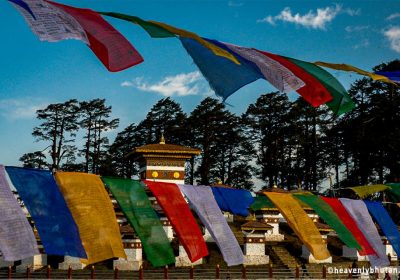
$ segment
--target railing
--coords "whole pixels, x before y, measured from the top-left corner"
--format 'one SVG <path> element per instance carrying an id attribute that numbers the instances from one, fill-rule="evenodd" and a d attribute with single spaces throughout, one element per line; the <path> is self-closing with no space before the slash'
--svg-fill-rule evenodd
<path id="1" fill-rule="evenodd" d="M 93 266 L 88 269 L 73 270 L 71 267 L 67 270 L 52 269 L 50 266 L 44 268 L 36 269 L 29 267 L 24 271 L 16 271 L 12 267 L 0 270 L 0 278 L 3 279 L 94 279 L 136 279 L 140 280 L 149 279 L 286 279 L 301 279 L 305 278 L 312 279 L 325 279 L 329 278 L 340 279 L 352 278 L 352 275 L 346 274 L 327 274 L 327 270 L 324 265 L 320 271 L 314 269 L 310 271 L 304 270 L 300 267 L 290 269 L 284 268 L 276 268 L 271 265 L 262 267 L 246 267 L 246 266 L 230 268 L 222 268 L 218 265 L 214 268 L 198 268 L 194 267 L 186 268 L 170 268 L 166 267 L 159 269 L 143 269 L 142 267 L 137 271 L 108 270 L 100 269 L 98 270 Z M 370 275 L 370 278 L 375 278 L 375 275 Z"/>

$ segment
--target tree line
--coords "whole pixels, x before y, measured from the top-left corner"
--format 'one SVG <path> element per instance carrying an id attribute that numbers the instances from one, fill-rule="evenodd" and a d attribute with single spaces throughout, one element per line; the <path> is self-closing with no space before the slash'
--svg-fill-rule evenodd
<path id="1" fill-rule="evenodd" d="M 25 154 L 20 158 L 24 166 L 57 170 L 80 171 L 112 176 L 130 177 L 138 173 L 138 165 L 125 156 L 136 147 L 159 142 L 162 131 L 168 143 L 200 148 L 202 153 L 187 165 L 187 182 L 208 185 L 220 180 L 225 184 L 252 190 L 256 178 L 267 188 L 276 184 L 289 189 L 300 188 L 308 190 L 317 190 L 321 183 L 328 179 L 335 188 L 398 180 L 400 175 L 400 91 L 398 86 L 373 81 L 367 77 L 356 81 L 350 86 L 349 93 L 357 105 L 353 111 L 340 117 L 334 115 L 323 106 L 313 108 L 301 99 L 289 100 L 286 94 L 275 92 L 261 95 L 242 115 L 232 114 L 220 100 L 208 97 L 201 101 L 191 113 L 185 114 L 179 104 L 170 98 L 161 99 L 154 105 L 141 122 L 130 124 L 119 133 L 111 144 L 105 132 L 118 127 L 120 120 L 111 118 L 111 106 L 107 106 L 104 98 L 85 101 L 69 100 L 63 103 L 52 104 L 36 112 L 41 124 L 34 128 L 32 134 L 36 140 L 48 143 L 48 157 L 43 150 Z M 400 69 L 400 60 L 377 65 L 373 70 L 392 71 Z M 80 148 L 75 144 L 79 134 L 83 143 Z"/>

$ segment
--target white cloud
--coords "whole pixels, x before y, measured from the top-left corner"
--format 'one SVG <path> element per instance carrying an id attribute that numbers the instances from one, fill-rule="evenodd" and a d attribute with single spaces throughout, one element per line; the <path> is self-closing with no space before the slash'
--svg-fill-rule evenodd
<path id="1" fill-rule="evenodd" d="M 390 15 L 385 19 L 388 20 L 393 20 L 400 17 L 400 13 L 394 13 Z"/>
<path id="2" fill-rule="evenodd" d="M 385 37 L 389 40 L 391 49 L 392 49 L 395 51 L 400 53 L 400 27 L 398 26 L 394 26 L 384 31 L 384 33 Z"/>
<path id="3" fill-rule="evenodd" d="M 37 110 L 45 108 L 48 104 L 48 103 L 30 98 L 24 98 L 20 99 L 6 99 L 0 100 L 0 114 L 6 118 L 15 120 L 22 119 L 28 119 L 35 118 Z"/>
<path id="4" fill-rule="evenodd" d="M 369 26 L 367 25 L 364 25 L 360 26 L 347 26 L 345 27 L 345 31 L 349 33 L 358 32 L 368 29 L 369 29 Z"/>
<path id="5" fill-rule="evenodd" d="M 244 5 L 244 4 L 243 2 L 229 1 L 228 4 L 229 7 L 240 7 Z"/>
<path id="6" fill-rule="evenodd" d="M 154 92 L 162 95 L 167 97 L 174 96 L 182 96 L 204 94 L 208 94 L 204 88 L 204 79 L 199 71 L 195 71 L 188 73 L 184 73 L 173 76 L 168 76 L 164 78 L 160 81 L 156 83 L 149 83 L 144 81 L 143 77 L 137 78 L 133 81 L 126 81 L 120 84 L 122 86 L 135 87 L 143 91 L 150 92 Z"/>
<path id="7" fill-rule="evenodd" d="M 351 16 L 359 15 L 361 11 L 358 8 L 357 10 L 347 9 L 343 10 L 341 5 L 337 5 L 332 7 L 318 8 L 315 13 L 314 10 L 309 10 L 306 14 L 302 15 L 298 13 L 294 14 L 289 7 L 284 8 L 278 15 L 274 16 L 269 15 L 262 19 L 257 20 L 257 22 L 265 22 L 270 24 L 275 25 L 277 21 L 287 22 L 302 26 L 308 28 L 325 30 L 327 24 L 333 20 L 339 13 L 345 13 Z"/>
<path id="8" fill-rule="evenodd" d="M 371 44 L 370 43 L 368 39 L 365 39 L 363 40 L 359 43 L 353 46 L 354 49 L 358 49 L 362 48 L 367 47 Z"/>

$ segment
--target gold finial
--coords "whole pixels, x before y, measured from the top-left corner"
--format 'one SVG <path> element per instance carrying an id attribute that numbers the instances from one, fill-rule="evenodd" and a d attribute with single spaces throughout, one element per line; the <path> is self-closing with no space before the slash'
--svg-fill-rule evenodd
<path id="1" fill-rule="evenodd" d="M 165 144 L 165 140 L 163 132 L 161 135 L 160 144 Z"/>

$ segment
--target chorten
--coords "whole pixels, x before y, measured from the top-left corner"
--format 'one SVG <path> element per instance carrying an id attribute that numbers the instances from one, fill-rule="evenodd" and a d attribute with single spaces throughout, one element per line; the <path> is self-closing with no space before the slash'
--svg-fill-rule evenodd
<path id="1" fill-rule="evenodd" d="M 200 154 L 201 150 L 180 145 L 170 144 L 166 143 L 163 135 L 162 135 L 159 143 L 153 144 L 149 144 L 135 148 L 128 156 L 133 158 L 133 160 L 139 163 L 139 173 L 141 179 L 153 180 L 163 182 L 167 182 L 179 184 L 184 184 L 185 174 L 185 163 L 193 157 Z"/>

